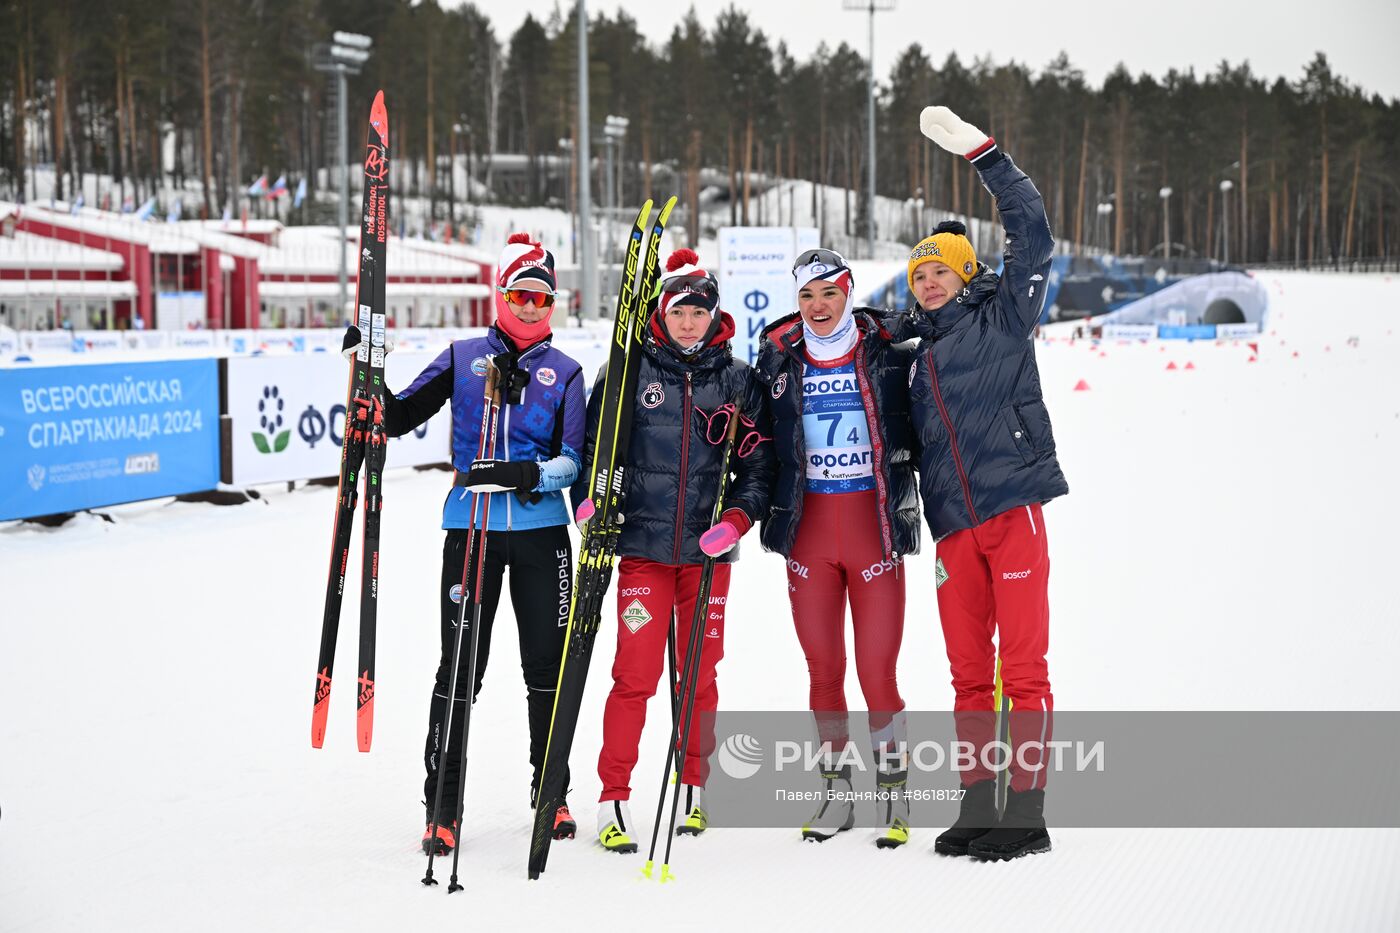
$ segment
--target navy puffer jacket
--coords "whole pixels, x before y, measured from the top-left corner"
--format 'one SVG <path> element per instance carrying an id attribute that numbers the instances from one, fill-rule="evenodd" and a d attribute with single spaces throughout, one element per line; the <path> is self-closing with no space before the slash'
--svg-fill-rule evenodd
<path id="1" fill-rule="evenodd" d="M 1048 501 L 1069 491 L 1058 462 L 1049 416 L 1043 400 L 1032 336 L 1041 313 L 1054 244 L 1041 196 L 1027 176 L 1005 155 L 981 169 L 982 180 L 995 199 L 1006 233 L 1005 265 L 1000 277 L 984 265 L 953 300 L 932 314 L 917 309 L 881 317 L 886 330 L 897 340 L 920 338 L 910 386 L 911 411 L 921 445 L 920 484 L 928 526 L 936 539 L 976 525 L 1008 509 Z"/>
<path id="2" fill-rule="evenodd" d="M 918 552 L 920 535 L 917 487 L 914 472 L 917 441 L 909 419 L 908 376 L 913 354 L 889 345 L 890 335 L 881 331 L 870 309 L 858 308 L 854 312 L 862 336 L 857 345 L 855 362 L 872 443 L 881 532 L 886 560 Z M 806 447 L 803 426 L 803 375 L 805 359 L 802 323 L 799 314 L 792 314 L 767 327 L 755 370 L 767 389 L 767 404 L 771 416 L 778 476 L 761 536 L 764 548 L 789 556 L 796 542 L 806 484 Z"/>
<path id="3" fill-rule="evenodd" d="M 719 419 L 714 423 L 719 445 L 707 441 L 708 416 L 741 395 L 743 412 L 756 426 L 741 424 L 731 462 L 732 479 L 726 492 L 725 509 L 739 508 L 752 525 L 766 514 L 773 471 L 773 448 L 762 393 L 749 366 L 733 357 L 729 341 L 735 332 L 731 316 L 721 311 L 721 326 L 706 348 L 683 358 L 664 337 L 655 318 L 649 326 L 638 375 L 626 469 L 624 517 L 618 545 L 619 555 L 640 557 L 670 565 L 703 563 L 697 539 L 710 527 L 719 484 L 722 438 Z M 570 493 L 575 507 L 587 498 L 601 407 L 606 366 L 599 373 L 587 406 L 586 438 L 581 458 L 584 469 Z M 766 439 L 741 458 L 738 444 L 753 429 Z M 717 560 L 731 563 L 739 554 L 738 546 Z"/>

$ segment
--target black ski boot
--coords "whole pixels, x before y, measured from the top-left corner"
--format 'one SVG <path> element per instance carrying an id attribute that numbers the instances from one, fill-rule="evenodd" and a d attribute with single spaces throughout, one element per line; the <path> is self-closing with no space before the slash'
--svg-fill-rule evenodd
<path id="1" fill-rule="evenodd" d="M 974 858 L 988 861 L 1007 860 L 1050 850 L 1051 842 L 1043 817 L 1044 789 L 1019 792 L 1009 790 L 1006 809 L 996 828 L 974 839 L 968 846 L 967 853 Z"/>
<path id="2" fill-rule="evenodd" d="M 939 854 L 956 856 L 967 855 L 972 841 L 991 831 L 997 824 L 995 804 L 995 780 L 986 779 L 964 788 L 959 817 L 951 827 L 936 837 L 934 851 Z"/>

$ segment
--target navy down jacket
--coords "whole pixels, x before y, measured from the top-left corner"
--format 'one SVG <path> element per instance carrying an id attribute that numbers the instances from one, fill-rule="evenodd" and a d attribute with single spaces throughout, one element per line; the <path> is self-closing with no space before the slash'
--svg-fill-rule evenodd
<path id="1" fill-rule="evenodd" d="M 954 299 L 932 314 L 918 308 L 881 317 L 885 328 L 897 341 L 920 337 L 913 371 L 909 374 L 911 412 L 921 446 L 920 484 L 928 526 L 936 539 L 979 524 L 1008 509 L 1048 501 L 1069 491 L 1058 462 L 1049 416 L 1043 400 L 1032 336 L 1041 313 L 1054 245 L 1042 199 L 1030 179 L 1005 155 L 980 171 L 983 182 L 995 199 L 1006 233 L 1005 265 L 1000 277 L 983 266 Z"/>
<path id="2" fill-rule="evenodd" d="M 721 310 L 722 324 L 708 345 L 691 356 L 683 358 L 665 338 L 655 317 L 648 329 L 638 375 L 626 470 L 623 522 L 618 547 L 620 556 L 635 556 L 670 565 L 699 564 L 706 560 L 697 540 L 710 527 L 718 488 L 723 439 L 723 417 L 714 419 L 713 431 L 708 417 L 741 395 L 741 409 L 755 426 L 741 423 L 731 464 L 733 478 L 726 491 L 725 510 L 740 509 L 752 524 L 766 514 L 773 471 L 773 448 L 760 388 L 747 365 L 733 357 L 729 342 L 734 333 L 733 319 Z M 570 491 L 575 507 L 588 497 L 606 367 L 602 368 L 588 402 L 586 437 L 582 454 L 583 471 Z M 750 441 L 742 457 L 738 446 L 751 431 L 758 431 L 763 442 Z M 739 554 L 738 546 L 716 559 L 731 563 Z M 707 432 L 720 441 L 711 444 Z"/>
<path id="3" fill-rule="evenodd" d="M 862 335 L 857 345 L 855 363 L 872 442 L 881 533 L 887 560 L 918 552 L 919 547 L 919 513 L 914 468 L 917 442 L 910 423 L 907 380 L 913 354 L 889 345 L 890 334 L 882 333 L 870 309 L 856 308 L 854 313 Z M 806 484 L 806 448 L 803 427 L 803 375 L 805 359 L 802 323 L 799 314 L 791 314 L 766 328 L 756 368 L 758 377 L 765 385 L 772 425 L 778 477 L 761 534 L 764 548 L 789 556 L 796 542 Z"/>

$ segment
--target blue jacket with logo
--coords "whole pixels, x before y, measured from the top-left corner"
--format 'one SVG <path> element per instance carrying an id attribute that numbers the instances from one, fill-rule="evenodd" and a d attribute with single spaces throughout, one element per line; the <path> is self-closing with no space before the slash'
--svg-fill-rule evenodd
<path id="1" fill-rule="evenodd" d="M 772 444 L 759 386 L 747 364 L 733 358 L 729 340 L 734 334 L 733 318 L 721 311 L 721 328 L 706 347 L 684 358 L 665 339 L 655 316 L 649 326 L 639 368 L 626 464 L 624 518 L 618 544 L 618 553 L 672 565 L 704 563 L 697 539 L 710 527 L 719 484 L 722 453 L 722 419 L 714 420 L 714 443 L 706 436 L 711 424 L 708 416 L 740 396 L 740 409 L 755 425 L 741 423 L 730 465 L 733 478 L 726 491 L 725 511 L 738 508 L 753 525 L 766 514 L 773 469 Z M 584 450 L 584 463 L 590 467 L 601 412 L 604 366 L 588 404 L 588 438 Z M 585 470 L 571 492 L 576 505 L 588 497 L 590 478 Z M 738 546 L 716 560 L 730 563 L 738 558 Z M 741 443 L 754 430 L 764 439 Z"/>
<path id="2" fill-rule="evenodd" d="M 979 169 L 984 184 L 995 199 L 1006 233 L 1005 265 L 1000 277 L 984 265 L 954 299 L 932 314 L 917 308 L 881 318 L 893 340 L 920 339 L 910 380 L 911 411 L 922 448 L 919 473 L 926 520 L 935 539 L 971 527 L 1011 508 L 1048 501 L 1069 491 L 1059 465 L 1048 412 L 1043 401 L 1033 341 L 1048 283 L 1053 241 L 1041 196 L 1030 180 L 1006 155 Z"/>
<path id="3" fill-rule="evenodd" d="M 854 312 L 861 334 L 854 361 L 871 440 L 881 536 L 887 560 L 919 551 L 918 495 L 914 471 L 916 440 L 910 424 L 907 378 L 912 356 L 906 351 L 889 345 L 889 334 L 883 334 L 870 309 L 858 308 Z M 771 415 L 778 472 L 767 517 L 763 521 L 762 542 L 765 548 L 789 556 L 796 542 L 806 485 L 806 455 L 803 378 L 805 359 L 802 321 L 795 312 L 766 328 L 755 370 L 767 389 L 767 407 Z"/>
<path id="4" fill-rule="evenodd" d="M 488 530 L 522 530 L 570 524 L 571 520 L 562 491 L 578 477 L 584 434 L 585 399 L 580 365 L 545 340 L 519 353 L 516 366 L 529 374 L 518 404 L 502 404 L 497 425 L 495 459 L 538 461 L 541 471 L 537 501 L 526 502 L 514 492 L 492 492 Z M 478 454 L 485 400 L 486 358 L 517 351 L 494 326 L 482 337 L 455 341 L 425 368 L 407 389 L 386 401 L 386 426 L 390 436 L 401 436 L 429 419 L 450 399 L 453 423 L 451 448 L 453 467 L 464 473 Z M 470 527 L 472 493 L 464 487 L 450 489 L 443 509 L 443 529 Z M 486 496 L 478 496 L 479 511 L 484 510 Z"/>

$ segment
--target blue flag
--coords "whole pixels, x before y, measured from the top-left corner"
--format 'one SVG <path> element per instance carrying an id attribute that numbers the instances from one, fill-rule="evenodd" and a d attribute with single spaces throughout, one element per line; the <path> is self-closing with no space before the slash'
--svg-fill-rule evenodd
<path id="1" fill-rule="evenodd" d="M 295 193 L 293 207 L 299 209 L 307 195 L 307 186 L 306 179 L 302 178 L 298 183 Z"/>

